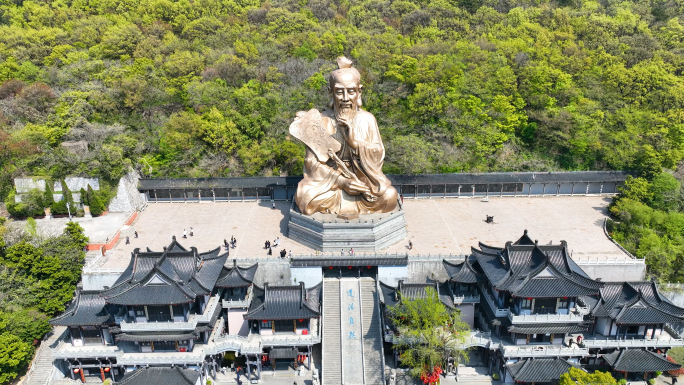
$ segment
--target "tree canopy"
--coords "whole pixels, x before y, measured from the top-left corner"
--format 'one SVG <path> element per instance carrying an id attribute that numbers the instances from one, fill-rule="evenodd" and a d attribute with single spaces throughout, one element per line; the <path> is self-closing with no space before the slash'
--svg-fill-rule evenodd
<path id="1" fill-rule="evenodd" d="M 449 358 L 453 358 L 455 364 L 461 359 L 467 359 L 463 345 L 470 332 L 468 324 L 460 320 L 460 314 L 456 311 L 449 310 L 441 301 L 435 289 L 427 288 L 425 297 L 413 299 L 402 298 L 398 304 L 389 308 L 389 315 L 392 323 L 399 334 L 394 343 L 394 349 L 400 352 L 400 359 L 402 364 L 410 368 L 410 373 L 413 377 L 422 379 L 426 383 L 439 382 L 433 379 L 446 367 Z"/>
<path id="2" fill-rule="evenodd" d="M 592 373 L 589 373 L 581 369 L 575 368 L 570 368 L 568 372 L 563 374 L 560 379 L 559 385 L 617 385 L 616 379 L 608 372 L 596 371 Z"/>
<path id="3" fill-rule="evenodd" d="M 649 179 L 644 177 L 628 178 L 623 190 L 613 201 L 610 206 L 610 212 L 614 221 L 608 222 L 608 230 L 614 239 L 638 258 L 644 258 L 650 275 L 662 281 L 684 282 L 684 196 L 681 186 L 681 182 L 668 172 L 662 172 Z"/>
<path id="4" fill-rule="evenodd" d="M 35 2 L 2 0 L 0 10 L 0 198 L 9 193 L 11 177 L 22 174 L 43 175 L 58 180 L 69 174 L 100 176 L 104 180 L 117 180 L 131 164 L 146 176 L 175 177 L 294 175 L 302 173 L 303 145 L 289 137 L 287 129 L 297 111 L 327 105 L 326 76 L 339 54 L 352 58 L 363 75 L 365 107 L 376 115 L 387 150 L 385 172 L 412 173 L 471 171 L 633 169 L 646 174 L 674 167 L 682 158 L 684 141 L 683 6 L 676 1 L 598 1 L 402 0 L 236 0 L 214 1 L 161 0 L 84 2 L 79 0 Z"/>
<path id="5" fill-rule="evenodd" d="M 51 328 L 48 323 L 48 319 L 63 310 L 68 302 L 72 300 L 76 285 L 80 279 L 81 271 L 85 258 L 84 248 L 88 241 L 81 226 L 74 222 L 69 222 L 61 235 L 45 238 L 35 231 L 30 224 L 23 231 L 15 228 L 9 230 L 4 226 L 0 226 L 0 384 L 6 384 L 25 370 L 34 352 L 34 347 Z"/>

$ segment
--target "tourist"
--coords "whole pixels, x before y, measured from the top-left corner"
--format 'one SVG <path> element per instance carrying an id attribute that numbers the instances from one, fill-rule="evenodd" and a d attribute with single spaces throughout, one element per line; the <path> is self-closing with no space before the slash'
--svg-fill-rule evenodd
<path id="1" fill-rule="evenodd" d="M 183 238 L 186 239 L 187 237 L 187 233 L 185 228 L 183 231 Z"/>
<path id="2" fill-rule="evenodd" d="M 276 208 L 275 202 L 273 200 L 272 202 L 272 210 L 275 210 Z"/>
<path id="3" fill-rule="evenodd" d="M 341 254 L 339 255 L 344 256 L 344 249 L 341 249 Z"/>
<path id="4" fill-rule="evenodd" d="M 130 244 L 129 236 L 126 236 L 126 244 Z"/>
<path id="5" fill-rule="evenodd" d="M 227 249 L 229 249 L 229 245 L 227 240 L 225 238 L 224 241 L 224 247 Z"/>
<path id="6" fill-rule="evenodd" d="M 354 255 L 354 251 L 353 248 L 350 248 L 350 256 L 353 256 Z"/>
<path id="7" fill-rule="evenodd" d="M 194 236 L 193 227 L 190 227 L 190 235 L 191 237 Z"/>
<path id="8" fill-rule="evenodd" d="M 413 246 L 412 242 L 413 241 L 409 240 L 408 247 L 409 250 L 412 250 Z"/>
<path id="9" fill-rule="evenodd" d="M 134 232 L 134 238 L 138 238 L 138 233 L 136 229 Z"/>
<path id="10" fill-rule="evenodd" d="M 267 255 L 271 256 L 272 254 L 272 249 L 269 245 L 268 249 L 268 253 Z"/>
<path id="11" fill-rule="evenodd" d="M 289 257 L 292 258 L 292 250 L 289 250 Z"/>

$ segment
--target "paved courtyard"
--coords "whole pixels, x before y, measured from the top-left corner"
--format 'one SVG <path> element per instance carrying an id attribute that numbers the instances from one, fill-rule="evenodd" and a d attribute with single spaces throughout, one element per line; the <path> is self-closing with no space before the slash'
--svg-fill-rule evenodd
<path id="1" fill-rule="evenodd" d="M 503 246 L 507 240 L 516 240 L 527 228 L 531 237 L 542 243 L 567 241 L 575 259 L 613 259 L 628 258 L 605 235 L 602 228 L 610 198 L 603 197 L 523 197 L 517 198 L 491 198 L 488 203 L 477 199 L 443 199 L 405 200 L 404 205 L 409 236 L 414 246 L 412 250 L 406 249 L 408 239 L 387 249 L 387 253 L 432 254 L 465 254 L 480 241 L 495 246 Z M 125 267 L 134 248 L 160 250 L 169 243 L 174 234 L 185 247 L 196 246 L 200 252 L 222 246 L 224 239 L 237 238 L 237 247 L 230 250 L 230 258 L 267 258 L 264 241 L 280 238 L 280 246 L 273 248 L 274 258 L 281 249 L 291 250 L 294 255 L 313 255 L 315 251 L 287 238 L 287 218 L 290 202 L 276 202 L 276 210 L 271 209 L 271 201 L 260 202 L 152 203 L 139 216 L 133 226 L 139 232 L 139 239 L 131 238 L 131 244 L 126 245 L 123 238 L 99 265 L 108 268 Z M 494 223 L 489 224 L 484 221 L 486 215 L 494 215 Z M 188 239 L 182 239 L 184 228 L 188 234 Z M 190 227 L 193 227 L 194 237 L 189 237 Z"/>
<path id="2" fill-rule="evenodd" d="M 126 221 L 131 215 L 131 213 L 109 213 L 103 216 L 87 218 L 83 217 L 74 217 L 72 220 L 82 226 L 91 244 L 104 243 L 115 235 L 122 227 Z M 69 218 L 55 218 L 51 219 L 36 219 L 37 230 L 44 236 L 53 236 L 61 234 L 69 221 Z M 26 226 L 26 220 L 15 220 L 10 222 L 10 226 L 17 226 L 19 227 Z"/>

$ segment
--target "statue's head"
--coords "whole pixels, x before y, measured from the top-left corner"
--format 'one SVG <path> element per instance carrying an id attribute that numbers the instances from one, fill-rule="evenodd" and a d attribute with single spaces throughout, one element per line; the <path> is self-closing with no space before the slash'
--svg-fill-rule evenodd
<path id="1" fill-rule="evenodd" d="M 331 107 L 333 107 L 337 116 L 346 117 L 353 115 L 362 104 L 361 94 L 362 92 L 362 86 L 360 83 L 360 73 L 356 69 L 352 67 L 352 61 L 344 57 L 337 58 L 338 69 L 330 72 L 328 90 L 331 97 Z"/>

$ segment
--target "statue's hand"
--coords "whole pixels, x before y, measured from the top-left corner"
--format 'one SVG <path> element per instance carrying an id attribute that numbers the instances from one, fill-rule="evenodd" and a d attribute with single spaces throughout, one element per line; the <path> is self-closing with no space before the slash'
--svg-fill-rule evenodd
<path id="1" fill-rule="evenodd" d="M 355 150 L 358 149 L 358 144 L 356 140 L 355 139 L 355 134 L 354 132 L 351 128 L 351 126 L 350 122 L 344 119 L 340 118 L 337 119 L 340 124 L 345 127 L 345 139 L 348 144 L 351 148 Z"/>
<path id="2" fill-rule="evenodd" d="M 338 185 L 346 192 L 351 195 L 370 194 L 370 189 L 364 184 L 356 179 L 348 178 L 344 177 L 340 177 L 338 180 Z"/>

